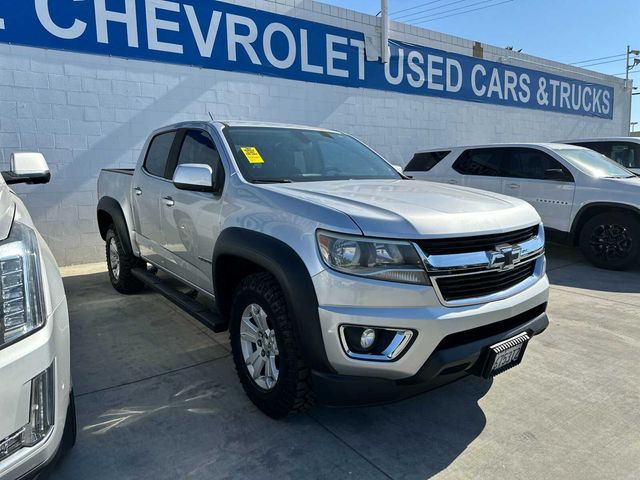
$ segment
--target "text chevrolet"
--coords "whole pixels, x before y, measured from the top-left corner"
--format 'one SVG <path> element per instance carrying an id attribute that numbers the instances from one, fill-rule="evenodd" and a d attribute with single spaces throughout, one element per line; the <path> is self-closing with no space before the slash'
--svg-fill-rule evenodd
<path id="1" fill-rule="evenodd" d="M 229 328 L 234 360 L 242 385 L 254 404 L 274 418 L 309 407 L 314 399 L 327 404 L 371 404 L 405 397 L 471 374 L 490 377 L 520 363 L 528 341 L 547 327 L 548 282 L 545 271 L 544 234 L 539 215 L 522 200 L 466 188 L 409 180 L 369 148 L 346 134 L 322 129 L 253 123 L 193 122 L 170 126 L 152 133 L 134 170 L 104 170 L 99 177 L 98 221 L 106 249 L 111 282 L 118 291 L 130 294 L 150 285 L 217 332 Z M 168 276 L 183 283 L 190 291 L 172 288 Z"/>
<path id="2" fill-rule="evenodd" d="M 40 184 L 49 182 L 50 174 L 44 157 L 38 153 L 16 153 L 11 156 L 11 171 L 2 172 L 0 179 L 0 302 L 1 309 L 0 328 L 0 480 L 31 479 L 53 466 L 58 458 L 75 444 L 76 426 L 70 367 L 70 343 L 68 309 L 62 280 L 54 257 L 36 229 L 24 204 L 7 185 L 22 183 Z"/>

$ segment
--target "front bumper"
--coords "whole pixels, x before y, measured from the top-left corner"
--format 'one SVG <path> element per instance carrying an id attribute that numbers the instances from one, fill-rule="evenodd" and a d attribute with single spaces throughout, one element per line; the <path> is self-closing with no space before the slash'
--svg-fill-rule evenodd
<path id="1" fill-rule="evenodd" d="M 503 299 L 485 303 L 452 307 L 443 305 L 433 287 L 385 282 L 344 275 L 333 271 L 324 271 L 312 278 L 319 302 L 319 318 L 323 341 L 328 361 L 334 373 L 342 375 L 373 377 L 392 380 L 400 380 L 415 376 L 444 338 L 454 334 L 497 323 L 515 317 L 547 303 L 549 285 L 547 277 L 542 273 L 538 280 L 527 288 Z M 342 325 L 382 328 L 405 329 L 415 332 L 412 342 L 399 358 L 389 362 L 355 359 L 348 355 L 340 338 L 340 329 Z"/>
<path id="2" fill-rule="evenodd" d="M 71 385 L 69 345 L 68 315 L 66 301 L 62 301 L 50 316 L 42 329 L 26 338 L 0 351 L 0 404 L 0 442 L 16 433 L 29 422 L 30 395 L 31 380 L 52 365 L 54 373 L 54 425 L 45 438 L 32 447 L 22 447 L 0 461 L 0 478 L 7 479 L 30 477 L 54 459 L 61 443 L 69 404 Z"/>
<path id="3" fill-rule="evenodd" d="M 530 337 L 540 334 L 548 327 L 549 321 L 545 312 L 546 303 L 529 311 L 498 323 L 445 337 L 414 376 L 398 380 L 380 378 L 312 372 L 312 382 L 315 394 L 320 403 L 333 406 L 374 405 L 410 397 L 454 381 L 471 374 L 480 375 L 484 367 L 489 346 L 524 332 L 528 333 Z"/>

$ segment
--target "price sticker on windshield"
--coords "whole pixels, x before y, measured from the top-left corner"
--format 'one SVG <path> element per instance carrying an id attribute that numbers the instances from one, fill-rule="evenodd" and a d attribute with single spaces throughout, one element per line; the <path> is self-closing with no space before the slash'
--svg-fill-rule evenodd
<path id="1" fill-rule="evenodd" d="M 264 160 L 256 148 L 252 147 L 242 147 L 241 149 L 248 161 L 252 164 L 262 164 L 266 162 Z"/>

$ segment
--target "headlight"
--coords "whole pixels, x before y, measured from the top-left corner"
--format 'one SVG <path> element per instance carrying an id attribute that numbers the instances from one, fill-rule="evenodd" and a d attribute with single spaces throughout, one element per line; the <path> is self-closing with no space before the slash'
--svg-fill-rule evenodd
<path id="1" fill-rule="evenodd" d="M 41 327 L 45 319 L 43 303 L 37 240 L 34 231 L 22 223 L 15 221 L 8 238 L 0 243 L 0 287 L 1 291 L 0 306 L 0 348 L 16 341 Z"/>
<path id="2" fill-rule="evenodd" d="M 343 273 L 381 280 L 404 283 L 424 285 L 430 285 L 423 263 L 412 243 L 399 241 L 371 239 L 363 237 L 345 235 L 318 230 L 317 237 L 320 252 L 324 261 L 330 268 Z"/>

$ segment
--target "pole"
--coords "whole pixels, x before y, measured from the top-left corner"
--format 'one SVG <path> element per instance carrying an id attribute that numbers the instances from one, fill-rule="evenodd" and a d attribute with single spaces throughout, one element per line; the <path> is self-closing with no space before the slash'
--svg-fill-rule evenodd
<path id="1" fill-rule="evenodd" d="M 626 60 L 625 79 L 628 84 L 629 78 L 629 74 L 630 68 L 629 64 L 631 49 L 630 50 L 630 45 L 627 45 Z"/>
<path id="2" fill-rule="evenodd" d="M 382 63 L 387 64 L 389 61 L 389 13 L 388 0 L 381 0 L 381 13 L 382 21 L 381 44 L 381 53 Z"/>

